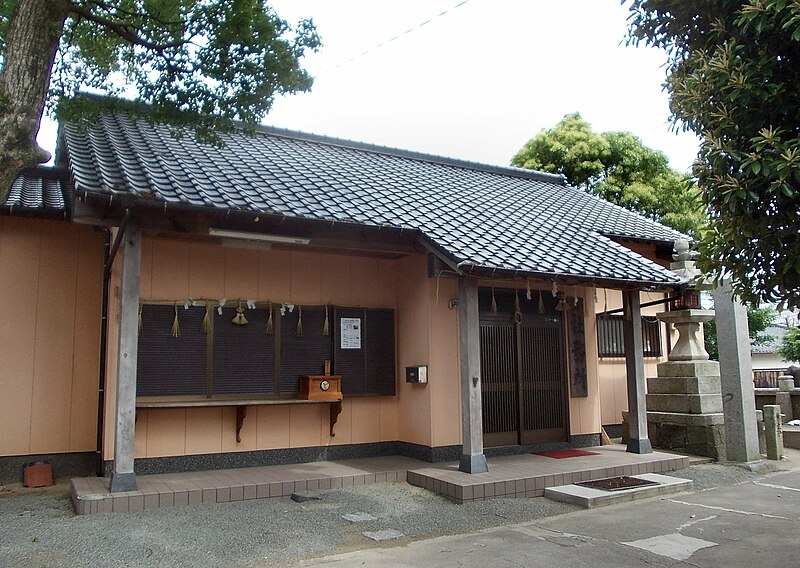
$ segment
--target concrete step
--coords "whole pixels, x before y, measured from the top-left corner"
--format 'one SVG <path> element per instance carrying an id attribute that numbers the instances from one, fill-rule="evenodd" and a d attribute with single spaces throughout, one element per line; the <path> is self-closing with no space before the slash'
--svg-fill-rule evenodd
<path id="1" fill-rule="evenodd" d="M 640 474 L 629 477 L 655 482 L 659 484 L 622 490 L 610 491 L 595 489 L 572 484 L 545 488 L 544 496 L 552 500 L 573 504 L 589 509 L 642 499 L 674 494 L 691 490 L 693 486 L 693 481 L 657 474 Z"/>

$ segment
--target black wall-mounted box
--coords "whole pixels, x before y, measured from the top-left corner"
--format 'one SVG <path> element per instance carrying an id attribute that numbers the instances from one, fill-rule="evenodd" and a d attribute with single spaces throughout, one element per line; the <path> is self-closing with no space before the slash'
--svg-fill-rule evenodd
<path id="1" fill-rule="evenodd" d="M 411 367 L 406 367 L 406 383 L 428 383 L 427 369 L 428 370 L 427 366 L 415 366 Z"/>

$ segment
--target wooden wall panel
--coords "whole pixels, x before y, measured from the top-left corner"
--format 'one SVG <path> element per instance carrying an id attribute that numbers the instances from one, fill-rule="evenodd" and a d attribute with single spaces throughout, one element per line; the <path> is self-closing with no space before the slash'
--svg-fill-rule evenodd
<path id="1" fill-rule="evenodd" d="M 0 216 L 0 314 L 0 376 L 3 394 L 0 398 L 0 415 L 2 422 L 0 429 L 0 455 L 20 455 L 29 453 L 30 445 L 31 410 L 32 406 L 36 329 L 36 301 L 35 292 L 38 288 L 39 272 L 39 257 L 42 246 L 41 236 L 43 225 Z"/>
<path id="2" fill-rule="evenodd" d="M 352 305 L 351 294 L 352 283 L 351 278 L 351 257 L 345 256 L 323 255 L 322 260 L 322 272 L 324 283 L 322 291 L 322 299 L 324 303 L 332 305 L 347 306 Z"/>
<path id="3" fill-rule="evenodd" d="M 0 380 L 4 394 L 0 399 L 0 455 L 19 455 L 93 450 L 95 445 L 100 313 L 102 281 L 102 235 L 90 228 L 62 222 L 2 217 L 0 221 L 0 322 Z"/>
<path id="4" fill-rule="evenodd" d="M 225 248 L 225 254 L 224 277 L 225 283 L 224 296 L 229 299 L 254 299 L 258 292 L 259 280 L 259 251 L 251 249 Z"/>
<path id="5" fill-rule="evenodd" d="M 397 334 L 398 418 L 398 438 L 402 441 L 430 446 L 432 438 L 431 425 L 431 405 L 429 385 L 411 384 L 404 382 L 405 366 L 430 365 L 430 324 L 429 283 L 426 274 L 425 257 L 420 255 L 399 260 L 397 266 L 398 274 L 402 274 L 403 278 L 398 279 L 396 321 Z"/>
<path id="6" fill-rule="evenodd" d="M 397 299 L 397 294 L 398 278 L 402 276 L 398 271 L 397 267 L 398 265 L 397 261 L 389 260 L 381 260 L 378 264 L 378 280 L 379 284 L 378 289 L 380 305 L 396 305 Z"/>
<path id="7" fill-rule="evenodd" d="M 290 417 L 289 421 L 290 435 L 290 447 L 296 448 L 301 447 L 317 446 L 321 445 L 322 439 L 319 425 L 324 413 L 328 415 L 328 409 L 326 405 L 290 405 Z"/>
<path id="8" fill-rule="evenodd" d="M 261 450 L 265 450 L 290 447 L 290 432 L 288 426 L 290 419 L 290 406 L 260 406 L 257 411 L 257 447 Z"/>
<path id="9" fill-rule="evenodd" d="M 152 298 L 153 253 L 154 241 L 145 239 L 142 243 L 141 250 L 140 279 L 140 297 L 145 298 Z M 121 258 L 121 248 L 120 248 L 115 259 L 113 270 L 118 276 L 120 263 L 116 258 Z M 112 244 L 113 242 L 117 231 L 112 231 Z M 115 282 L 118 284 L 118 278 Z"/>
<path id="10" fill-rule="evenodd" d="M 138 409 L 136 413 L 135 440 L 135 447 L 134 454 L 135 458 L 144 458 L 148 456 L 147 451 L 148 417 L 148 409 Z M 113 453 L 109 455 L 105 455 L 105 459 L 110 459 L 113 457 Z"/>
<path id="11" fill-rule="evenodd" d="M 351 264 L 351 290 L 350 305 L 355 305 L 369 307 L 379 307 L 381 295 L 380 290 L 380 278 L 379 263 L 372 259 L 360 257 L 352 257 Z"/>
<path id="12" fill-rule="evenodd" d="M 437 446 L 461 444 L 461 419 L 459 349 L 458 311 L 449 309 L 447 300 L 457 297 L 457 282 L 453 279 L 441 278 L 438 284 L 438 295 L 436 285 L 430 287 L 429 294 L 431 308 L 430 329 L 430 360 L 428 389 L 430 390 L 432 445 Z"/>
<path id="13" fill-rule="evenodd" d="M 287 301 L 291 295 L 292 270 L 286 269 L 292 265 L 292 253 L 284 250 L 270 250 L 262 252 L 259 258 L 259 282 L 258 295 L 260 299 L 276 302 Z"/>
<path id="14" fill-rule="evenodd" d="M 184 299 L 189 296 L 189 261 L 190 257 L 189 250 L 185 243 L 167 240 L 154 240 L 153 244 L 152 261 L 152 281 L 150 297 L 157 300 L 164 300 L 176 298 Z"/>
<path id="15" fill-rule="evenodd" d="M 99 362 L 102 300 L 103 258 L 98 252 L 102 250 L 103 244 L 102 233 L 95 231 L 79 231 L 79 242 L 75 313 L 75 331 L 73 343 L 71 410 L 69 451 L 74 452 L 94 451 L 96 449 L 97 413 L 99 386 Z"/>
<path id="16" fill-rule="evenodd" d="M 186 455 L 186 409 L 148 409 L 147 436 L 147 457 L 161 457 Z"/>
<path id="17" fill-rule="evenodd" d="M 398 440 L 399 436 L 398 421 L 399 417 L 398 408 L 398 397 L 380 397 L 380 441 L 393 441 Z"/>
<path id="18" fill-rule="evenodd" d="M 321 255 L 316 253 L 292 252 L 291 259 L 291 288 L 289 300 L 296 304 L 322 304 L 322 268 Z"/>
<path id="19" fill-rule="evenodd" d="M 358 444 L 372 442 L 376 441 L 376 435 L 380 430 L 380 406 L 379 399 L 375 397 L 360 397 L 351 399 L 352 415 L 352 443 Z"/>
<path id="20" fill-rule="evenodd" d="M 222 408 L 215 407 L 207 408 L 186 408 L 186 434 L 185 451 L 187 455 L 197 454 L 218 453 L 222 451 Z"/>
<path id="21" fill-rule="evenodd" d="M 226 260 L 225 251 L 222 247 L 214 246 L 204 243 L 193 243 L 188 245 L 190 262 L 189 269 L 189 282 L 188 287 L 189 295 L 193 298 L 213 298 L 218 299 L 225 287 L 225 273 L 223 269 Z"/>

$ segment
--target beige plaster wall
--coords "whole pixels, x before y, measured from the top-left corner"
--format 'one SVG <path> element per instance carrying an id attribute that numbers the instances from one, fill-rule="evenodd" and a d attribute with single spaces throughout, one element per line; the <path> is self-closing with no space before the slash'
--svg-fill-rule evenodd
<path id="1" fill-rule="evenodd" d="M 143 242 L 140 296 L 143 301 L 207 298 L 249 299 L 311 305 L 330 304 L 371 307 L 397 308 L 397 267 L 393 260 L 292 250 L 262 250 L 224 247 L 209 243 L 146 238 Z M 330 438 L 328 405 L 296 405 L 250 407 L 241 432 L 241 444 L 235 441 L 235 408 L 143 409 L 137 412 L 136 437 L 136 458 L 154 457 L 388 441 L 398 440 L 398 397 L 353 397 L 345 399 L 335 430 L 336 436 Z M 109 384 L 106 412 L 105 459 L 112 459 L 118 316 L 118 289 L 114 288 L 109 339 Z M 114 266 L 114 282 L 118 282 L 119 266 Z"/>
<path id="2" fill-rule="evenodd" d="M 345 399 L 334 439 L 328 435 L 328 406 L 274 406 L 250 407 L 241 433 L 242 443 L 235 442 L 235 408 L 165 409 L 139 411 L 136 432 L 136 457 L 151 457 L 399 440 L 430 447 L 461 444 L 458 311 L 448 309 L 448 300 L 457 297 L 457 282 L 450 278 L 428 278 L 425 255 L 412 255 L 396 260 L 306 252 L 228 248 L 206 243 L 193 243 L 146 238 L 143 245 L 141 297 L 146 301 L 198 298 L 249 298 L 265 301 L 396 308 L 397 396 Z M 589 397 L 569 399 L 570 435 L 597 434 L 602 424 L 619 423 L 621 412 L 627 408 L 624 359 L 597 359 L 595 313 L 603 310 L 604 297 L 600 289 L 595 303 L 592 289 L 576 286 L 565 289 L 568 296 L 579 295 L 584 298 Z M 109 383 L 106 422 L 106 460 L 112 456 L 114 383 L 116 360 L 117 297 L 112 303 L 109 345 Z M 429 384 L 423 385 L 404 383 L 405 366 L 429 365 Z M 608 309 L 622 305 L 620 292 L 608 291 Z M 656 360 L 646 360 L 646 373 L 654 375 Z M 525 282 L 510 282 L 496 285 L 524 288 Z M 645 293 L 642 302 L 657 299 Z M 657 307 L 645 309 L 645 313 L 657 313 Z M 549 292 L 549 286 L 532 286 Z M 492 285 L 481 280 L 480 286 Z"/>
<path id="3" fill-rule="evenodd" d="M 602 424 L 608 425 L 622 423 L 622 412 L 628 409 L 625 358 L 595 358 L 597 362 L 600 388 L 601 418 Z M 604 311 L 607 297 L 607 309 L 612 310 L 622 307 L 622 297 L 620 291 L 598 289 L 598 301 L 595 305 L 595 312 L 599 314 Z M 667 349 L 667 337 L 662 326 L 662 352 L 664 356 L 660 358 L 648 357 L 644 359 L 646 377 L 653 377 L 657 375 L 657 364 L 666 359 Z M 664 297 L 662 293 L 641 292 L 640 297 L 641 303 L 659 300 Z M 665 305 L 650 306 L 642 309 L 642 313 L 649 316 L 654 315 L 665 310 Z M 596 324 L 593 316 L 592 320 L 595 331 L 593 337 L 595 352 L 597 347 L 596 338 Z"/>
<path id="4" fill-rule="evenodd" d="M 398 339 L 399 343 L 398 362 L 399 383 L 398 388 L 399 440 L 420 445 L 435 447 L 461 444 L 461 423 L 458 312 L 448 307 L 449 300 L 457 297 L 457 283 L 455 279 L 444 277 L 428 279 L 425 255 L 409 256 L 398 262 Z M 424 384 L 405 384 L 405 366 L 428 365 L 428 382 Z"/>
<path id="5" fill-rule="evenodd" d="M 790 366 L 798 363 L 790 361 L 786 362 L 781 356 L 776 353 L 751 353 L 752 364 L 753 370 L 771 370 L 775 369 L 780 370 L 785 370 Z"/>
<path id="6" fill-rule="evenodd" d="M 99 340 L 101 314 L 103 242 L 102 234 L 87 227 L 64 222 L 6 217 L 0 217 L 0 420 L 0 456 L 94 451 L 96 446 Z"/>

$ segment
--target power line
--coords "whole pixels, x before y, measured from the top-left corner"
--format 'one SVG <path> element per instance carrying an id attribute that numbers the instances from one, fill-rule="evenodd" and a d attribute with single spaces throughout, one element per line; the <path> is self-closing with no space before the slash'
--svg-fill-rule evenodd
<path id="1" fill-rule="evenodd" d="M 435 20 L 438 19 L 470 2 L 470 0 L 463 0 L 455 5 L 402 32 L 354 56 L 347 60 L 340 63 L 317 74 L 319 76 L 328 73 L 345 66 L 391 43 L 425 26 Z"/>

